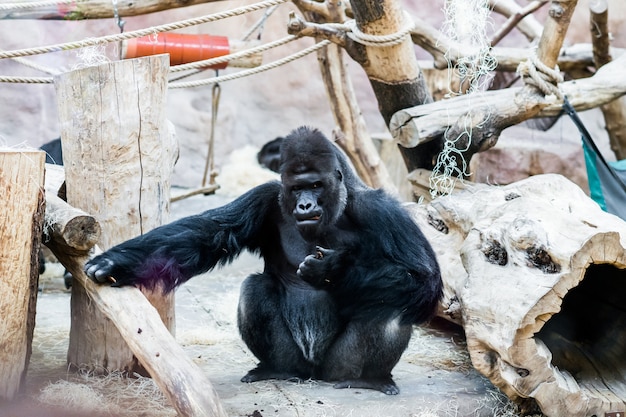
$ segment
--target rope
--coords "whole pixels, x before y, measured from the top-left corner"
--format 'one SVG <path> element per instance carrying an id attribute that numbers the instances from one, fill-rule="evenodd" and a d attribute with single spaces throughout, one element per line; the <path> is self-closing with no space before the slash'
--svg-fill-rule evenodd
<path id="1" fill-rule="evenodd" d="M 563 100 L 564 96 L 557 84 L 564 82 L 564 80 L 557 65 L 553 70 L 540 61 L 536 55 L 534 55 L 526 61 L 520 63 L 517 70 L 525 83 L 534 87 L 541 91 L 545 96 L 553 95 L 557 97 L 558 99 Z"/>
<path id="2" fill-rule="evenodd" d="M 53 75 L 56 75 L 61 73 L 61 71 L 48 67 L 41 65 L 25 59 L 21 58 L 13 58 L 13 62 L 14 61 L 20 64 L 45 73 Z"/>
<path id="3" fill-rule="evenodd" d="M 39 84 L 53 84 L 53 77 L 28 77 L 6 76 L 0 76 L 0 82 L 11 83 Z"/>
<path id="4" fill-rule="evenodd" d="M 410 35 L 410 31 L 414 28 L 414 23 L 410 15 L 406 11 L 404 14 L 404 27 L 400 30 L 398 32 L 386 35 L 372 35 L 362 32 L 358 27 L 354 19 L 348 20 L 341 25 L 347 30 L 346 35 L 356 42 L 367 46 L 380 47 L 392 46 L 402 43 L 406 36 Z"/>
<path id="5" fill-rule="evenodd" d="M 48 1 L 25 2 L 15 3 L 0 3 L 0 10 L 16 10 L 38 8 L 45 7 L 54 6 L 62 4 L 87 3 L 79 1 L 78 3 L 74 0 L 52 0 Z"/>
<path id="6" fill-rule="evenodd" d="M 259 41 L 266 21 L 271 16 L 278 6 L 277 5 L 267 9 L 262 17 L 246 32 L 242 38 L 243 41 L 245 41 L 255 32 L 259 29 L 258 37 Z"/>
<path id="7" fill-rule="evenodd" d="M 171 67 L 169 72 L 177 72 L 199 68 L 208 67 L 226 62 L 243 57 L 249 56 L 259 52 L 263 52 L 272 48 L 277 47 L 298 39 L 298 36 L 291 35 L 263 45 L 261 45 L 235 53 L 201 61 L 178 65 Z"/>
<path id="8" fill-rule="evenodd" d="M 169 88 L 187 88 L 213 84 L 232 80 L 267 71 L 278 67 L 303 57 L 329 44 L 329 40 L 324 40 L 310 47 L 281 59 L 252 69 L 240 71 L 236 73 L 196 81 L 184 82 L 173 82 L 169 83 Z M 49 84 L 53 83 L 53 77 L 27 77 L 5 76 L 0 76 L 0 82 L 13 83 L 40 84 Z M 207 62 L 212 61 L 219 58 L 215 58 L 210 60 L 200 61 L 196 63 L 186 64 L 172 67 L 172 71 L 176 68 L 194 64 L 202 64 L 207 67 Z M 293 39 L 286 40 L 288 37 L 274 42 L 274 43 L 292 41 Z M 222 59 L 227 57 L 218 57 Z"/>
<path id="9" fill-rule="evenodd" d="M 330 44 L 329 40 L 323 40 L 310 47 L 281 59 L 252 69 L 240 71 L 236 73 L 195 81 L 170 83 L 168 88 L 186 88 L 202 86 L 228 81 L 267 71 L 278 67 L 303 57 Z"/>
<path id="10" fill-rule="evenodd" d="M 179 29 L 241 15 L 250 12 L 259 10 L 279 4 L 283 3 L 288 0 L 265 0 L 254 4 L 233 9 L 225 12 L 221 12 L 176 22 L 139 30 L 80 41 L 53 45 L 43 47 L 39 47 L 10 51 L 0 52 L 0 59 L 26 56 L 81 48 L 126 40 L 130 39 Z"/>

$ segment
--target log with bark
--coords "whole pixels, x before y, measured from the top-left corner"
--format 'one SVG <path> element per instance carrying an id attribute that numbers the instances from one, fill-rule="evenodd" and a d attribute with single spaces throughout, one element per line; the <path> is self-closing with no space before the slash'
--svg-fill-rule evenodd
<path id="1" fill-rule="evenodd" d="M 626 222 L 603 211 L 573 183 L 558 174 L 536 176 L 507 186 L 475 185 L 449 196 L 438 198 L 428 205 L 413 204 L 408 207 L 437 253 L 445 285 L 444 297 L 439 313 L 442 317 L 462 325 L 465 331 L 469 353 L 474 367 L 528 412 L 537 404 L 543 413 L 552 417 L 570 417 L 603 416 L 626 411 L 626 276 Z"/>

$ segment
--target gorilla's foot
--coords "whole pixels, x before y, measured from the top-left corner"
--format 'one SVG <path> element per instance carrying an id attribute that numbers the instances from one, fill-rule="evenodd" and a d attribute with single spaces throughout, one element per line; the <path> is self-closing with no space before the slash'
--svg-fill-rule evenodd
<path id="1" fill-rule="evenodd" d="M 396 395 L 399 393 L 399 389 L 391 377 L 387 378 L 365 379 L 354 379 L 342 381 L 335 384 L 333 388 L 339 389 L 352 388 L 356 388 L 376 390 L 388 395 Z"/>
<path id="2" fill-rule="evenodd" d="M 251 370 L 243 377 L 241 378 L 241 382 L 250 383 L 258 381 L 266 380 L 270 379 L 285 380 L 302 381 L 302 378 L 292 373 L 276 370 L 260 365 L 258 367 Z"/>

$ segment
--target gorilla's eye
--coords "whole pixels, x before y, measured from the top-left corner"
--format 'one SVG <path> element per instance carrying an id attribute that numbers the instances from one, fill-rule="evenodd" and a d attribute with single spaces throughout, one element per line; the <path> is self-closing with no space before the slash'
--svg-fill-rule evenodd
<path id="1" fill-rule="evenodd" d="M 312 184 L 312 188 L 314 189 L 322 187 L 322 185 L 323 185 L 321 181 L 317 181 Z"/>

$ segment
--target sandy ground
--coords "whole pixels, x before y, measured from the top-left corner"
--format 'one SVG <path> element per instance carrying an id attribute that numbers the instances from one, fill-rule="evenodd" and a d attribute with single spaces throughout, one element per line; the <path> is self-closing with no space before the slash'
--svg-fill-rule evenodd
<path id="1" fill-rule="evenodd" d="M 196 277 L 179 288 L 176 294 L 177 338 L 187 352 L 208 376 L 218 393 L 229 416 L 422 416 L 516 416 L 515 407 L 486 380 L 471 367 L 461 330 L 444 322 L 435 323 L 426 328 L 416 328 L 410 345 L 394 371 L 394 377 L 401 391 L 398 396 L 387 396 L 378 392 L 353 389 L 337 390 L 327 383 L 312 381 L 301 383 L 285 381 L 268 381 L 250 384 L 241 383 L 240 378 L 257 363 L 240 338 L 236 326 L 236 308 L 241 281 L 249 274 L 261 270 L 261 261 L 253 255 L 244 254 L 228 267 Z M 149 378 L 127 378 L 114 374 L 104 377 L 78 374 L 67 371 L 66 354 L 70 324 L 70 292 L 64 289 L 62 277 L 63 269 L 59 264 L 50 264 L 41 280 L 33 351 L 24 395 L 12 404 L 0 404 L 0 417 L 105 416 L 172 416 L 176 414 Z M 172 204 L 172 218 L 189 215 L 226 202 L 228 198 L 217 195 L 195 197 Z"/>

